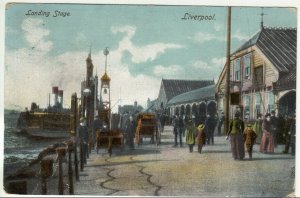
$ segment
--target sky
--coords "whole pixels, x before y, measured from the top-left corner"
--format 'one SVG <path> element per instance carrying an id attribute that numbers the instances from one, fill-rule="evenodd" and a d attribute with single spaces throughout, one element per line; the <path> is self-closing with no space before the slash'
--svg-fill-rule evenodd
<path id="1" fill-rule="evenodd" d="M 217 80 L 224 65 L 226 53 L 227 7 L 189 6 L 126 5 L 48 4 L 27 3 L 7 4 L 5 16 L 4 95 L 4 107 L 10 109 L 23 109 L 30 106 L 32 101 L 44 108 L 48 103 L 48 94 L 52 92 L 51 86 L 57 86 L 64 91 L 64 106 L 69 108 L 72 92 L 80 93 L 80 83 L 86 76 L 86 59 L 90 50 L 95 72 L 100 78 L 104 73 L 105 57 L 102 52 L 107 46 L 109 50 L 107 72 L 111 79 L 111 90 L 113 111 L 117 111 L 117 105 L 133 104 L 135 100 L 145 107 L 148 97 L 152 100 L 157 98 L 162 79 Z M 258 7 L 232 7 L 231 52 L 235 50 L 260 30 L 261 15 L 262 9 Z M 268 27 L 297 27 L 296 8 L 283 8 L 269 7 L 264 9 L 264 25 Z M 69 13 L 69 16 L 55 16 L 59 12 Z M 200 20 L 201 17 L 192 18 L 191 16 L 203 16 L 208 20 Z M 41 15 L 31 15 L 34 11 Z M 47 18 L 47 12 L 51 12 Z"/>

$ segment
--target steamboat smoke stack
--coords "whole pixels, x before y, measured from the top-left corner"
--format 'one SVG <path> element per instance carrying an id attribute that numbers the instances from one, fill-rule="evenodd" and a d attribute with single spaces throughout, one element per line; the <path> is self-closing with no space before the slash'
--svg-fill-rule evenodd
<path id="1" fill-rule="evenodd" d="M 53 88 L 52 86 L 52 92 L 54 95 L 55 96 L 54 103 L 55 107 L 58 103 L 58 93 L 59 91 L 58 86 L 54 86 Z"/>

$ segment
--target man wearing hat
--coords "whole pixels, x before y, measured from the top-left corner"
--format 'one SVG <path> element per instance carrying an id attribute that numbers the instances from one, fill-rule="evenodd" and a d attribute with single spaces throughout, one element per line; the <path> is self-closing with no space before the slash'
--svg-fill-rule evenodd
<path id="1" fill-rule="evenodd" d="M 271 118 L 270 116 L 271 121 L 271 125 L 272 127 L 271 132 L 273 135 L 274 143 L 275 148 L 277 144 L 278 126 L 278 119 L 275 115 L 275 111 L 273 109 L 271 112 Z"/>
<path id="2" fill-rule="evenodd" d="M 86 119 L 83 117 L 81 117 L 80 120 L 80 124 L 77 129 L 78 134 L 80 141 L 80 145 L 81 151 L 80 156 L 81 154 L 81 158 L 83 161 L 85 165 L 87 162 L 87 155 L 89 138 L 88 129 L 86 125 Z"/>
<path id="3" fill-rule="evenodd" d="M 92 143 L 94 144 L 96 141 L 96 135 L 97 131 L 101 131 L 103 126 L 102 122 L 99 117 L 100 116 L 96 115 L 94 120 L 93 123 L 92 137 L 93 137 Z"/>

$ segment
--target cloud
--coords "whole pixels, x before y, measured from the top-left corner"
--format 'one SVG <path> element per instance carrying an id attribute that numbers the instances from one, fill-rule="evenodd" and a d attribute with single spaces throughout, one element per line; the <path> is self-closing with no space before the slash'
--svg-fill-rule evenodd
<path id="1" fill-rule="evenodd" d="M 231 35 L 232 39 L 237 39 L 239 41 L 245 41 L 249 39 L 249 36 L 244 35 L 242 34 L 240 29 L 237 29 L 235 33 L 233 35 L 232 33 L 232 37 Z"/>
<path id="2" fill-rule="evenodd" d="M 198 60 L 196 61 L 192 64 L 192 67 L 195 69 L 210 69 L 212 68 L 208 65 L 209 64 L 201 60 Z"/>
<path id="3" fill-rule="evenodd" d="M 42 19 L 28 18 L 24 20 L 22 24 L 22 29 L 24 32 L 24 36 L 26 40 L 29 44 L 31 48 L 39 50 L 42 52 L 47 52 L 51 50 L 53 46 L 53 43 L 49 41 L 47 41 L 45 37 L 46 37 L 50 34 L 50 30 L 43 28 L 43 26 L 44 24 Z"/>
<path id="4" fill-rule="evenodd" d="M 209 33 L 202 32 L 198 32 L 192 37 L 190 37 L 188 38 L 197 42 L 202 43 L 210 41 L 214 41 L 225 42 L 226 40 L 226 35 L 222 36 L 217 36 L 213 34 Z M 239 41 L 245 41 L 249 39 L 250 37 L 246 35 L 243 34 L 240 29 L 237 29 L 236 32 L 231 35 L 232 40 L 233 39 L 237 39 Z M 224 27 L 216 25 L 214 27 L 216 31 L 218 31 L 222 28 Z"/>
<path id="5" fill-rule="evenodd" d="M 6 66 L 4 82 L 5 83 L 4 96 L 5 108 L 15 108 L 16 105 L 24 108 L 30 106 L 31 102 L 35 102 L 43 108 L 48 105 L 48 93 L 51 93 L 51 86 L 57 86 L 64 91 L 64 99 L 65 107 L 70 106 L 70 100 L 72 93 L 76 92 L 80 98 L 80 89 L 81 81 L 84 80 L 86 73 L 86 59 L 88 55 L 88 51 L 65 52 L 57 55 L 50 55 L 53 43 L 46 39 L 52 32 L 42 26 L 43 21 L 39 19 L 35 20 L 31 20 L 25 19 L 22 24 L 24 38 L 27 40 L 28 47 L 12 50 L 6 50 L 5 57 L 5 66 Z M 121 95 L 122 105 L 127 104 L 132 104 L 136 100 L 141 104 L 145 106 L 148 98 L 156 98 L 158 94 L 158 90 L 160 82 L 157 78 L 143 75 L 131 76 L 127 65 L 121 62 L 123 52 L 118 48 L 110 51 L 108 58 L 108 74 L 111 78 L 111 105 L 115 105 L 113 111 L 116 112 L 118 107 L 118 101 Z M 94 76 L 96 71 L 99 78 L 99 88 L 100 86 L 100 79 L 104 72 L 104 67 L 105 57 L 102 50 L 97 51 L 93 49 L 92 57 L 94 68 Z M 122 46 L 124 40 L 121 40 L 119 46 Z M 31 46 L 36 46 L 33 50 Z"/>
<path id="6" fill-rule="evenodd" d="M 217 31 L 219 31 L 224 28 L 224 25 L 223 24 L 215 23 L 214 24 L 214 29 Z"/>
<path id="7" fill-rule="evenodd" d="M 220 68 L 221 67 L 222 69 L 226 62 L 226 57 L 222 57 L 220 58 L 213 58 L 211 61 L 213 67 L 216 68 Z"/>
<path id="8" fill-rule="evenodd" d="M 184 71 L 183 68 L 178 65 L 162 66 L 164 65 L 156 65 L 158 66 L 154 66 L 153 73 L 158 77 L 162 77 L 167 78 L 176 77 L 182 75 L 183 71 Z"/>
<path id="9" fill-rule="evenodd" d="M 225 41 L 226 39 L 226 37 L 222 37 L 214 35 L 210 33 L 200 32 L 196 33 L 193 37 L 189 37 L 189 39 L 193 40 L 200 43 L 204 43 L 205 42 L 214 40 L 215 41 Z"/>
<path id="10" fill-rule="evenodd" d="M 119 27 L 113 26 L 111 29 L 112 33 L 116 34 L 119 32 L 128 34 L 120 41 L 118 48 L 118 51 L 122 53 L 123 52 L 128 51 L 132 56 L 131 62 L 136 63 L 141 63 L 154 60 L 160 55 L 164 53 L 168 49 L 177 49 L 182 48 L 184 47 L 178 44 L 168 43 L 156 43 L 143 46 L 137 46 L 133 44 L 131 38 L 135 35 L 136 29 L 136 27 L 132 26 L 123 26 Z"/>

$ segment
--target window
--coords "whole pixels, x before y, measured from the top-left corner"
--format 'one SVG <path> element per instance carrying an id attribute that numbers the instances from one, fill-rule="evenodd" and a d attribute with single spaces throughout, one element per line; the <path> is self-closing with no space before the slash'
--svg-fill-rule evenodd
<path id="1" fill-rule="evenodd" d="M 250 79 L 251 73 L 251 55 L 249 54 L 245 56 L 244 59 L 244 66 L 245 70 L 244 75 L 245 75 L 245 79 Z"/>
<path id="2" fill-rule="evenodd" d="M 245 95 L 244 98 L 244 105 L 245 115 L 248 114 L 249 116 L 250 112 L 250 96 L 249 95 Z"/>
<path id="3" fill-rule="evenodd" d="M 263 83 L 263 66 L 260 66 L 254 69 L 254 84 L 257 85 L 262 85 Z"/>
<path id="4" fill-rule="evenodd" d="M 235 81 L 240 81 L 240 76 L 241 74 L 240 69 L 240 59 L 236 59 L 235 62 L 234 66 L 235 64 Z"/>
<path id="5" fill-rule="evenodd" d="M 270 111 L 274 110 L 275 98 L 273 92 L 268 92 L 268 110 Z"/>
<path id="6" fill-rule="evenodd" d="M 261 113 L 261 109 L 260 111 L 261 107 L 260 109 L 261 105 L 261 94 L 260 93 L 256 93 L 255 102 L 255 108 L 256 114 L 260 114 Z"/>

